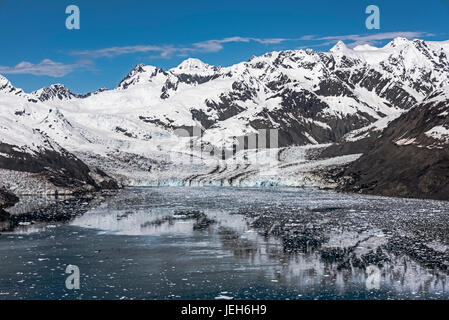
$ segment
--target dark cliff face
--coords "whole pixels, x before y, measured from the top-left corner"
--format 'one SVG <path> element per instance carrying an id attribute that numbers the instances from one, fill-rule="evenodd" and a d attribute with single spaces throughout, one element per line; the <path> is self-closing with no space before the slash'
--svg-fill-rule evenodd
<path id="1" fill-rule="evenodd" d="M 40 153 L 31 153 L 23 152 L 11 145 L 0 143 L 0 152 L 6 156 L 0 156 L 0 168 L 21 172 L 35 173 L 40 175 L 55 186 L 72 190 L 74 192 L 93 191 L 103 189 L 114 189 L 118 188 L 117 182 L 99 169 L 92 169 L 79 159 L 64 149 L 58 150 L 43 149 Z M 101 177 L 95 180 L 94 176 Z"/>
<path id="2" fill-rule="evenodd" d="M 10 192 L 4 189 L 5 188 L 0 188 L 0 209 L 6 208 L 12 206 L 19 201 L 19 198 Z"/>
<path id="3" fill-rule="evenodd" d="M 89 167 L 79 159 L 64 149 L 52 150 L 48 149 L 44 149 L 39 152 L 30 153 L 8 144 L 0 143 L 0 169 L 6 169 L 16 173 L 23 172 L 32 173 L 36 177 L 49 182 L 49 191 L 57 194 L 58 190 L 64 190 L 64 193 L 70 193 L 78 195 L 93 191 L 98 191 L 104 189 L 118 189 L 119 185 L 115 180 L 99 169 Z M 0 186 L 0 231 L 10 229 L 9 221 L 11 216 L 5 209 L 12 206 L 19 201 L 18 197 L 4 188 Z M 2 181 L 7 187 L 9 181 Z"/>
<path id="4" fill-rule="evenodd" d="M 346 191 L 390 196 L 449 200 L 449 152 L 447 136 L 442 135 L 433 135 L 429 134 L 434 127 L 447 128 L 449 117 L 446 112 L 449 108 L 449 100 L 446 95 L 439 93 L 431 97 L 394 121 L 386 128 L 381 137 L 376 140 L 372 149 L 368 151 L 361 157 L 347 168 L 340 176 L 341 188 Z M 440 95 L 442 99 L 436 99 Z"/>
<path id="5" fill-rule="evenodd" d="M 17 197 L 13 194 L 6 190 L 2 188 L 0 188 L 0 222 L 6 221 L 10 215 L 5 211 L 2 209 L 10 207 L 12 206 L 19 201 L 19 198 Z"/>

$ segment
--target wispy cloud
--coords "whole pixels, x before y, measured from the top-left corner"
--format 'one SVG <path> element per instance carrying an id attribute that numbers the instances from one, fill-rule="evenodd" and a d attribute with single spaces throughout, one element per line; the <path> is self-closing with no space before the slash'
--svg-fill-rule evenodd
<path id="1" fill-rule="evenodd" d="M 83 56 L 91 58 L 108 57 L 114 57 L 128 54 L 143 53 L 153 53 L 152 57 L 165 58 L 170 58 L 174 56 L 184 57 L 194 53 L 211 53 L 218 52 L 224 49 L 224 45 L 230 43 L 249 43 L 253 42 L 268 45 L 280 44 L 286 42 L 306 42 L 310 45 L 304 45 L 298 48 L 317 47 L 324 46 L 335 43 L 339 40 L 345 41 L 349 41 L 349 46 L 354 46 L 360 44 L 375 44 L 382 40 L 392 39 L 397 37 L 414 38 L 433 36 L 433 34 L 422 32 L 413 32 L 407 31 L 405 32 L 395 32 L 377 33 L 365 35 L 356 34 L 335 36 L 324 36 L 306 35 L 296 38 L 267 38 L 245 37 L 237 36 L 218 39 L 207 40 L 183 46 L 175 45 L 146 45 L 124 46 L 118 46 L 92 50 L 80 50 L 71 52 L 72 55 Z"/>
<path id="2" fill-rule="evenodd" d="M 93 57 L 91 58 L 106 57 L 113 57 L 127 54 L 140 53 L 155 53 L 159 54 L 159 57 L 166 58 L 174 56 L 185 56 L 192 53 L 203 52 L 216 52 L 221 51 L 224 47 L 223 45 L 227 43 L 245 43 L 254 42 L 267 45 L 278 44 L 286 41 L 290 41 L 293 39 L 277 38 L 260 38 L 235 36 L 222 39 L 215 39 L 198 42 L 186 46 L 166 45 L 146 45 L 124 46 L 120 46 L 105 48 L 94 50 L 84 50 L 72 51 L 71 54 L 75 55 Z"/>
<path id="3" fill-rule="evenodd" d="M 331 36 L 311 37 L 307 40 L 316 41 L 325 41 L 315 46 L 323 46 L 331 44 L 336 42 L 340 40 L 343 41 L 349 41 L 348 45 L 351 47 L 362 44 L 368 44 L 373 45 L 378 43 L 383 40 L 388 40 L 393 39 L 399 37 L 410 39 L 415 38 L 430 37 L 435 36 L 434 34 L 425 32 L 417 32 L 405 31 L 403 32 L 394 32 L 376 33 L 364 35 L 353 34 L 349 35 Z"/>
<path id="4" fill-rule="evenodd" d="M 310 35 L 306 35 L 296 38 L 267 38 L 245 37 L 237 36 L 218 39 L 207 40 L 182 46 L 178 45 L 149 45 L 119 46 L 104 48 L 93 50 L 81 50 L 69 52 L 70 54 L 83 58 L 79 61 L 72 64 L 66 64 L 46 59 L 36 64 L 24 61 L 12 67 L 6 66 L 0 66 L 0 74 L 30 74 L 42 76 L 62 77 L 70 73 L 79 68 L 92 68 L 93 63 L 91 59 L 103 57 L 113 57 L 130 54 L 141 53 L 152 53 L 153 57 L 162 58 L 170 58 L 174 56 L 183 57 L 196 53 L 213 53 L 218 52 L 224 49 L 225 44 L 234 43 L 257 43 L 269 46 L 286 42 L 301 43 L 298 49 L 329 46 L 340 40 L 345 41 L 350 48 L 360 44 L 376 44 L 383 40 L 393 39 L 397 37 L 414 38 L 432 37 L 434 34 L 423 32 L 416 32 L 406 31 L 404 32 L 389 32 L 381 33 L 322 36 Z"/>
<path id="5" fill-rule="evenodd" d="M 81 62 L 73 64 L 66 64 L 58 62 L 53 61 L 49 59 L 43 59 L 40 63 L 34 64 L 30 62 L 25 61 L 21 62 L 16 65 L 12 67 L 6 66 L 0 66 L 0 74 L 30 74 L 40 76 L 62 77 L 72 72 L 76 69 L 80 67 L 87 67 L 91 63 L 85 60 Z"/>
<path id="6" fill-rule="evenodd" d="M 413 32 L 408 31 L 404 32 L 395 32 L 377 33 L 365 35 L 357 35 L 357 34 L 337 36 L 328 36 L 316 38 L 318 40 L 340 40 L 345 41 L 343 40 L 362 41 L 374 41 L 392 39 L 399 37 L 408 38 L 417 38 L 427 36 L 434 36 L 434 34 L 423 32 Z"/>
<path id="7" fill-rule="evenodd" d="M 112 57 L 129 54 L 137 53 L 158 52 L 162 55 L 167 55 L 165 54 L 171 53 L 177 50 L 180 51 L 184 48 L 175 48 L 172 46 L 167 46 L 145 45 L 137 45 L 135 46 L 121 46 L 111 47 L 94 50 L 86 50 L 72 51 L 71 54 L 76 55 L 84 56 L 88 56 L 93 58 L 104 57 Z"/>
<path id="8" fill-rule="evenodd" d="M 236 37 L 231 37 L 218 40 L 209 40 L 193 44 L 194 48 L 202 50 L 209 52 L 215 52 L 219 51 L 223 49 L 223 44 L 228 43 L 237 42 L 245 42 L 243 43 L 256 42 L 262 44 L 279 44 L 286 41 L 290 41 L 293 39 L 283 38 L 262 38 L 244 37 L 234 36 Z"/>

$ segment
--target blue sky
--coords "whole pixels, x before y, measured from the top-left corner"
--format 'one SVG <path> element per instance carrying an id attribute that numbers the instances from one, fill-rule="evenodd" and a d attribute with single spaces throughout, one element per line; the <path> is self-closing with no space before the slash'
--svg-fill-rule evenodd
<path id="1" fill-rule="evenodd" d="M 397 35 L 430 40 L 449 40 L 449 0 L 405 1 L 364 0 L 318 1 L 257 0 L 197 1 L 77 0 L 0 0 L 0 73 L 7 77 L 14 85 L 28 92 L 53 83 L 63 83 L 75 93 L 84 93 L 101 87 L 112 88 L 138 63 L 150 64 L 167 69 L 175 66 L 188 57 L 198 58 L 209 64 L 227 66 L 273 50 L 297 49 L 309 47 L 316 50 L 327 50 L 340 38 L 347 44 L 366 43 L 381 46 Z M 365 26 L 365 8 L 372 3 L 380 8 L 380 30 L 368 30 Z M 81 30 L 69 30 L 65 27 L 66 7 L 73 4 L 80 8 Z"/>

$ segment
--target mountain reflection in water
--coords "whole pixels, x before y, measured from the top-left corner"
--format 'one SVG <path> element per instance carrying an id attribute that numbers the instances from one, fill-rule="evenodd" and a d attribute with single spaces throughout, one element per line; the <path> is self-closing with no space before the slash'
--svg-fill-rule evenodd
<path id="1" fill-rule="evenodd" d="M 161 188 L 128 188 L 94 203 L 84 214 L 78 215 L 68 223 L 46 223 L 20 226 L 13 232 L 0 234 L 0 299 L 20 298 L 67 299 L 175 299 L 213 299 L 219 297 L 242 299 L 343 299 L 419 299 L 424 298 L 449 299 L 448 277 L 449 255 L 448 247 L 449 203 L 445 202 L 405 199 L 397 199 L 344 194 L 308 189 L 267 188 L 261 189 L 202 187 L 195 188 L 165 187 Z M 68 264 L 78 265 L 81 273 L 81 290 L 72 291 L 65 288 L 65 269 Z"/>

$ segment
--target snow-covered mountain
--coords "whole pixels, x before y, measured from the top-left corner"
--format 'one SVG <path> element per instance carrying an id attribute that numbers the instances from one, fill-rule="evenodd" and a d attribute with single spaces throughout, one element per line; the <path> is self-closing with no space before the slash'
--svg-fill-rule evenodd
<path id="1" fill-rule="evenodd" d="M 42 88 L 31 93 L 31 95 L 36 97 L 39 100 L 43 102 L 48 101 L 55 100 L 59 101 L 60 100 L 65 101 L 63 100 L 78 99 L 82 99 L 99 93 L 108 90 L 104 88 L 97 89 L 99 90 L 84 95 L 72 93 L 68 88 L 61 84 L 54 84 L 48 87 Z"/>
<path id="2" fill-rule="evenodd" d="M 35 96 L 42 102 L 50 100 L 65 100 L 77 98 L 81 98 L 84 96 L 74 94 L 67 88 L 64 85 L 60 84 L 54 84 L 49 87 L 43 88 L 36 91 L 31 94 Z"/>
<path id="3" fill-rule="evenodd" d="M 60 125 L 71 129 L 71 125 L 57 109 L 50 108 L 17 89 L 12 87 L 0 95 L 0 186 L 16 193 L 70 193 L 97 190 L 103 187 L 117 187 L 116 183 L 102 171 L 95 167 L 89 167 L 74 155 L 55 141 L 47 131 L 55 129 Z M 64 134 L 62 129 L 59 134 Z"/>
<path id="4" fill-rule="evenodd" d="M 350 50 L 340 41 L 327 53 L 303 50 L 272 52 L 229 67 L 214 67 L 195 59 L 188 59 L 175 68 L 166 71 L 152 66 L 138 65 L 121 81 L 117 89 L 102 92 L 95 97 L 75 96 L 63 87 L 41 89 L 36 95 L 43 101 L 42 91 L 51 92 L 50 96 L 61 108 L 83 110 L 99 110 L 99 105 L 106 107 L 108 112 L 114 113 L 117 108 L 130 110 L 133 116 L 138 115 L 141 121 L 155 124 L 164 129 L 189 128 L 197 127 L 206 132 L 204 139 L 214 143 L 222 143 L 214 137 L 246 135 L 260 129 L 275 128 L 280 130 L 280 146 L 294 144 L 323 143 L 337 140 L 350 131 L 363 127 L 380 119 L 408 109 L 434 90 L 448 84 L 449 60 L 449 42 L 429 42 L 397 38 L 383 48 L 360 46 Z M 57 99 L 66 102 L 63 107 Z"/>
<path id="5" fill-rule="evenodd" d="M 21 97 L 31 102 L 36 102 L 36 101 L 33 96 L 26 94 L 22 89 L 14 87 L 9 80 L 4 77 L 0 74 L 0 94 L 13 95 L 17 97 Z"/>
<path id="6" fill-rule="evenodd" d="M 358 136 L 377 128 L 379 132 L 392 120 L 422 101 L 429 95 L 449 85 L 449 41 L 433 42 L 398 38 L 381 48 L 364 45 L 351 49 L 339 42 L 328 52 L 318 52 L 311 50 L 295 50 L 272 52 L 229 67 L 211 66 L 196 59 L 188 59 L 173 69 L 165 70 L 152 66 L 138 65 L 112 90 L 101 90 L 85 95 L 76 95 L 59 83 L 28 94 L 15 88 L 4 77 L 0 78 L 0 141 L 27 154 L 61 148 L 91 167 L 97 167 L 125 183 L 148 183 L 148 181 L 178 179 L 191 182 L 207 173 L 214 173 L 206 179 L 226 179 L 226 175 L 242 177 L 255 168 L 234 162 L 216 165 L 216 158 L 209 156 L 210 146 L 230 150 L 235 146 L 245 142 L 240 138 L 255 135 L 262 129 L 278 129 L 278 147 L 286 147 L 330 143 Z M 3 160 L 11 155 L 3 152 Z M 181 130 L 194 136 L 188 138 Z M 215 174 L 214 170 L 221 171 L 222 175 Z M 293 151 L 289 161 L 294 161 Z"/>

